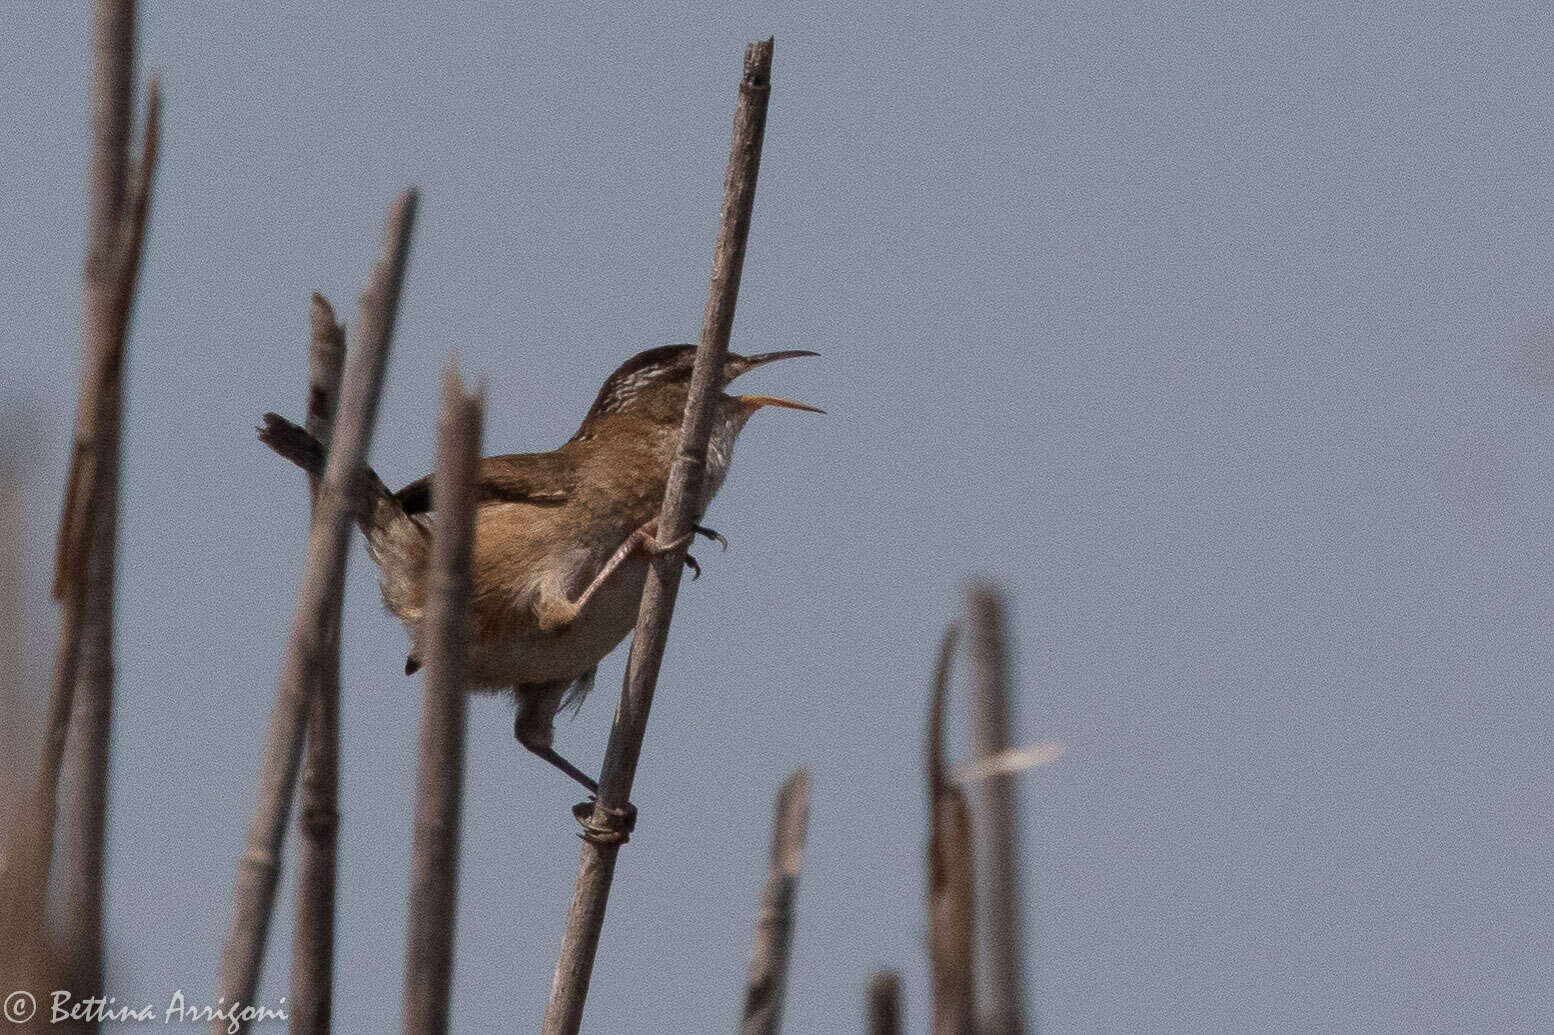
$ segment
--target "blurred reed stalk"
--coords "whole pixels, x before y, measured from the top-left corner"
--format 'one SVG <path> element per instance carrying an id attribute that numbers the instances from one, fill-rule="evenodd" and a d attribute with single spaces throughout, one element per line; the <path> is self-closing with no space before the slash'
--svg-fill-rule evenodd
<path id="1" fill-rule="evenodd" d="M 38 444 L 31 418 L 18 421 L 0 417 L 0 819 L 7 836 L 0 849 L 0 933 L 0 990 L 29 991 L 41 1001 L 50 991 L 72 988 L 48 931 L 43 891 L 47 886 L 47 857 L 25 848 L 31 775 L 36 755 L 37 716 L 33 712 L 42 695 L 33 699 L 27 679 L 26 636 L 27 625 L 25 564 L 27 549 L 23 497 L 31 465 L 37 460 Z M 44 1032 L 47 1018 L 34 1017 L 30 1024 L 16 1026 L 17 1032 Z"/>
<path id="2" fill-rule="evenodd" d="M 893 970 L 880 970 L 873 975 L 868 985 L 867 998 L 866 1035 L 901 1035 L 902 1030 L 901 981 L 899 973 Z"/>
<path id="3" fill-rule="evenodd" d="M 768 874 L 756 923 L 755 938 L 749 965 L 741 1035 L 776 1035 L 780 1029 L 795 914 L 796 894 L 805 851 L 809 814 L 811 778 L 809 770 L 801 768 L 787 778 L 777 796 L 769 855 Z"/>
<path id="4" fill-rule="evenodd" d="M 452 361 L 445 370 L 433 495 L 436 520 L 432 536 L 427 607 L 423 621 L 425 671 L 411 865 L 411 885 L 403 1005 L 403 1031 L 408 1035 L 442 1035 L 448 1030 L 465 747 L 466 697 L 477 481 L 484 404 L 481 392 L 466 394 Z"/>
<path id="5" fill-rule="evenodd" d="M 619 704 L 606 751 L 597 799 L 584 825 L 584 843 L 543 1029 L 543 1035 L 574 1035 L 579 1029 L 617 856 L 629 834 L 632 817 L 630 795 L 683 568 L 684 547 L 654 558 L 649 568 Z M 708 443 L 728 347 L 751 216 L 764 134 L 774 40 L 770 39 L 746 47 L 709 293 L 682 430 L 681 447 L 672 467 L 659 520 L 659 541 L 673 544 L 688 536 L 705 503 L 704 482 Z"/>
<path id="6" fill-rule="evenodd" d="M 141 265 L 159 145 L 161 97 L 158 79 L 152 77 L 140 159 L 129 157 L 134 100 L 135 6 L 131 0 L 99 0 L 93 11 L 92 142 L 89 177 L 87 243 L 82 292 L 82 360 L 72 454 L 57 544 L 54 594 L 63 607 L 36 782 L 30 800 L 13 826 L 0 876 L 0 931 L 24 937 L 50 957 L 39 961 L 78 989 L 99 990 L 102 982 L 102 895 L 113 677 L 114 574 L 118 516 L 124 356 Z M 53 863 L 61 777 L 66 771 L 71 792 L 64 815 L 64 934 L 58 958 L 46 951 L 46 906 Z"/>
<path id="7" fill-rule="evenodd" d="M 934 677 L 925 745 L 925 763 L 930 814 L 930 834 L 927 846 L 928 895 L 928 949 L 933 1001 L 932 1032 L 936 1035 L 975 1035 L 975 909 L 972 830 L 966 798 L 960 787 L 952 782 L 946 760 L 945 719 L 948 678 L 958 633 L 953 625 L 945 632 Z"/>
<path id="8" fill-rule="evenodd" d="M 987 983 L 979 1014 L 981 1030 L 1009 1035 L 1024 1035 L 1027 1030 L 1021 900 L 1019 882 L 1020 846 L 1016 773 L 995 771 L 981 779 L 977 831 L 980 836 L 977 856 Z M 995 759 L 1012 747 L 1010 656 L 1006 600 L 998 587 L 989 581 L 974 582 L 968 594 L 972 629 L 974 759 Z"/>
<path id="9" fill-rule="evenodd" d="M 233 916 L 225 939 L 216 992 L 229 1003 L 252 1004 L 259 980 L 277 886 L 287 823 L 301 763 L 304 731 L 320 661 L 329 654 L 325 619 L 342 595 L 351 528 L 360 503 L 366 461 L 379 404 L 406 267 L 418 196 L 412 189 L 401 196 L 390 210 L 381 255 L 359 305 L 358 340 L 347 358 L 337 419 L 314 512 L 301 586 L 283 662 L 262 761 L 256 807 L 247 832 L 235 882 Z M 211 1035 L 232 1035 L 223 1019 L 212 1023 Z"/>
<path id="10" fill-rule="evenodd" d="M 38 444 L 32 415 L 28 413 L 19 420 L 8 414 L 0 414 L 0 828 L 8 839 L 22 813 L 36 749 L 34 701 L 28 691 L 26 567 L 28 540 L 23 500 L 31 466 L 37 462 Z M 0 842 L 0 854 L 4 851 L 6 842 Z"/>
<path id="11" fill-rule="evenodd" d="M 294 1035 L 326 1035 L 331 1029 L 336 901 L 340 733 L 340 637 L 342 596 L 327 598 L 321 621 L 322 642 L 316 665 L 306 732 L 306 752 L 301 771 L 298 810 L 298 877 L 291 968 L 291 1029 Z M 345 332 L 326 299 L 314 292 L 310 306 L 309 382 L 306 404 L 306 429 L 327 449 L 331 439 L 345 355 Z M 317 506 L 319 479 L 310 476 L 311 497 Z"/>

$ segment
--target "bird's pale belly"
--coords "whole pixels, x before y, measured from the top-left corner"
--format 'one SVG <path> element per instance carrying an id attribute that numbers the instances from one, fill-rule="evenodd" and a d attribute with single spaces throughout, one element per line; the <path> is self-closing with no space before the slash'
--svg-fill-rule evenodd
<path id="1" fill-rule="evenodd" d="M 472 645 L 470 679 L 476 687 L 503 688 L 526 684 L 574 680 L 592 668 L 631 632 L 636 622 L 649 562 L 638 554 L 623 564 L 597 591 L 570 626 L 557 633 L 541 632 L 531 616 L 524 616 L 507 635 L 493 636 Z M 575 598 L 582 589 L 578 586 L 569 594 Z"/>

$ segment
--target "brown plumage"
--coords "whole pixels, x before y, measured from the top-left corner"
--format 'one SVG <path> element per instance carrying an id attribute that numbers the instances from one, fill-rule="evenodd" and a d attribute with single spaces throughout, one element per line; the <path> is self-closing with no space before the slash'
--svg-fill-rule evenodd
<path id="1" fill-rule="evenodd" d="M 478 473 L 480 492 L 474 549 L 474 589 L 470 679 L 476 689 L 512 689 L 518 704 L 515 732 L 521 742 L 593 791 L 595 784 L 552 749 L 554 715 L 570 699 L 579 702 L 591 685 L 598 662 L 624 639 L 635 623 L 659 510 L 678 443 L 696 346 L 678 345 L 646 350 L 623 363 L 605 382 L 576 434 L 556 451 L 483 458 Z M 393 494 L 371 470 L 358 519 L 377 567 L 385 606 L 405 623 L 414 645 L 419 644 L 429 544 L 431 477 L 421 478 Z M 772 397 L 720 395 L 709 451 L 706 501 L 721 487 L 739 431 L 755 410 L 768 405 L 810 410 L 815 408 Z M 324 448 L 304 430 L 271 412 L 258 432 L 264 444 L 312 474 L 323 471 Z M 729 354 L 723 384 L 758 365 L 811 352 L 788 351 L 746 357 Z M 405 665 L 408 673 L 418 668 L 415 645 Z"/>

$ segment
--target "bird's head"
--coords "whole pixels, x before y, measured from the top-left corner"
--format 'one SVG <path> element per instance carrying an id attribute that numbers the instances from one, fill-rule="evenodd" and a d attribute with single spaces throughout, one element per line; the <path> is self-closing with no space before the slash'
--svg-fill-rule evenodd
<path id="1" fill-rule="evenodd" d="M 587 439 L 600 418 L 616 414 L 627 415 L 675 428 L 681 424 L 689 392 L 697 345 L 683 344 L 648 349 L 628 359 L 606 379 L 575 438 Z M 724 392 L 719 399 L 724 422 L 732 423 L 735 434 L 756 410 L 768 406 L 820 412 L 817 408 L 782 398 L 760 395 L 730 395 Z M 728 353 L 723 373 L 722 388 L 751 369 L 782 359 L 819 354 L 806 350 L 788 350 L 748 356 Z"/>

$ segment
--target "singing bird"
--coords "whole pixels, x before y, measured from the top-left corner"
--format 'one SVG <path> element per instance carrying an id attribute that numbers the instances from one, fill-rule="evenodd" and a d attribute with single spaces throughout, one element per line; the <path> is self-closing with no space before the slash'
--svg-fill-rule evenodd
<path id="1" fill-rule="evenodd" d="M 597 665 L 634 627 L 650 556 L 685 544 L 657 541 L 657 518 L 680 437 L 696 349 L 692 344 L 647 349 L 626 361 L 607 378 L 577 432 L 556 451 L 486 457 L 479 464 L 473 575 L 470 679 L 473 689 L 513 691 L 517 704 L 515 735 L 521 744 L 596 794 L 598 785 L 553 749 L 554 719 L 560 708 L 580 703 L 592 686 Z M 427 587 L 432 502 L 431 475 L 393 492 L 369 469 L 357 520 L 379 572 L 383 604 L 405 624 L 413 644 L 404 671 L 417 671 Z M 755 411 L 769 406 L 823 413 L 812 406 L 765 395 L 732 395 L 719 391 L 709 447 L 702 511 L 725 480 L 736 438 Z M 273 413 L 266 413 L 258 436 L 268 447 L 313 475 L 322 474 L 326 449 L 304 429 Z M 774 361 L 817 353 L 792 350 L 748 356 L 727 355 L 722 387 L 748 371 Z M 721 541 L 722 536 L 698 525 L 696 532 Z"/>

